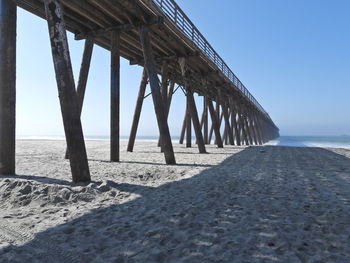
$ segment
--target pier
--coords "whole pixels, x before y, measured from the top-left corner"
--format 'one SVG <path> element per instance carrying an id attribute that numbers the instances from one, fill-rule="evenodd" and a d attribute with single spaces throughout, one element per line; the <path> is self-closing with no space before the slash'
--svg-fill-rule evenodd
<path id="1" fill-rule="evenodd" d="M 214 142 L 220 149 L 225 145 L 260 145 L 279 136 L 279 130 L 268 114 L 199 31 L 174 0 L 0 0 L 0 174 L 15 174 L 16 66 L 16 9 L 20 7 L 46 20 L 51 46 L 67 146 L 66 156 L 70 161 L 73 182 L 91 181 L 80 115 L 82 111 L 93 46 L 97 45 L 110 51 L 111 70 L 110 75 L 110 106 L 111 110 L 110 131 L 110 162 L 118 162 L 120 153 L 120 102 L 120 57 L 127 59 L 131 65 L 138 65 L 144 67 L 127 149 L 129 153 L 133 151 L 143 102 L 146 96 L 145 89 L 149 83 L 159 130 L 159 146 L 164 155 L 166 164 L 177 164 L 168 125 L 168 116 L 171 109 L 172 96 L 176 92 L 182 92 L 187 103 L 180 140 L 181 145 L 186 139 L 186 147 L 192 147 L 192 125 L 196 139 L 196 146 L 201 154 L 206 153 L 206 145 Z M 77 41 L 85 41 L 85 45 L 79 78 L 76 86 L 73 74 L 67 38 L 67 30 L 73 33 Z M 194 92 L 203 98 L 203 109 L 198 109 L 194 97 Z"/>

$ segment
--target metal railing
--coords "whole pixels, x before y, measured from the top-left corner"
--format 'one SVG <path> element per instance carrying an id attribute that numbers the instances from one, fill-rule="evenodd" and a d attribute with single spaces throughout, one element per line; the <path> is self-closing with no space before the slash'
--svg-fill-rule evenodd
<path id="1" fill-rule="evenodd" d="M 190 40 L 195 44 L 200 51 L 214 63 L 217 67 L 234 85 L 249 101 L 253 104 L 269 119 L 271 118 L 268 114 L 248 90 L 231 70 L 224 61 L 213 48 L 196 27 L 181 9 L 174 0 L 152 0 L 161 10 L 178 29 Z"/>

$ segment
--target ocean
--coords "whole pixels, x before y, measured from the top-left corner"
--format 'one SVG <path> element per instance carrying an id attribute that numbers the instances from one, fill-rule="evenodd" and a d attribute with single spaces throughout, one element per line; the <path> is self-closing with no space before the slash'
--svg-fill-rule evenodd
<path id="1" fill-rule="evenodd" d="M 350 136 L 282 136 L 277 139 L 269 142 L 268 141 L 267 145 L 287 146 L 296 147 L 306 147 L 339 148 L 350 148 Z"/>
<path id="2" fill-rule="evenodd" d="M 266 143 L 266 145 L 288 146 L 295 147 L 313 147 L 344 148 L 350 148 L 350 136 L 282 136 L 277 139 Z M 17 139 L 22 140 L 65 140 L 64 136 L 18 136 Z M 158 141 L 158 136 L 140 136 L 136 139 L 142 141 L 154 142 Z M 109 136 L 85 136 L 85 139 L 90 140 L 109 140 Z M 173 143 L 178 143 L 179 137 L 174 135 L 172 138 Z M 121 136 L 121 140 L 127 140 L 129 136 Z M 192 139 L 195 140 L 195 138 Z"/>

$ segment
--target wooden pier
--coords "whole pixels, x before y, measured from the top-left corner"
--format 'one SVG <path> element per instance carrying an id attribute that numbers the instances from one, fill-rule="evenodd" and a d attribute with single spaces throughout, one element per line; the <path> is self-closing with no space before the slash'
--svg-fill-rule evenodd
<path id="1" fill-rule="evenodd" d="M 175 164 L 176 161 L 168 125 L 168 117 L 174 92 L 182 90 L 187 103 L 180 140 L 182 144 L 186 134 L 186 147 L 192 147 L 192 125 L 199 153 L 206 153 L 205 145 L 214 142 L 220 148 L 225 144 L 236 145 L 260 145 L 279 136 L 279 130 L 266 112 L 179 7 L 174 0 L 0 0 L 0 174 L 15 174 L 15 115 L 16 87 L 16 10 L 18 6 L 42 18 L 47 21 L 54 65 L 67 144 L 66 157 L 70 160 L 73 182 L 90 181 L 89 169 L 80 117 L 83 105 L 93 46 L 97 45 L 110 51 L 111 57 L 110 87 L 111 119 L 110 158 L 112 162 L 119 162 L 120 100 L 120 57 L 130 60 L 130 65 L 139 65 L 144 67 L 127 150 L 132 152 L 135 140 L 147 84 L 150 85 L 153 102 L 159 130 L 159 143 L 167 164 Z M 85 45 L 78 84 L 76 88 L 73 75 L 66 32 L 67 30 L 75 34 L 75 40 L 85 40 Z M 203 97 L 203 109 L 199 112 L 194 99 L 194 92 Z"/>

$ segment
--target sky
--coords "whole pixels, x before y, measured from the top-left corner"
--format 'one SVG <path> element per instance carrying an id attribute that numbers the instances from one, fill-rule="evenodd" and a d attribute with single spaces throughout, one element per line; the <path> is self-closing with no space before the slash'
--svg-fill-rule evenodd
<path id="1" fill-rule="evenodd" d="M 234 72 L 269 114 L 280 130 L 281 135 L 350 135 L 350 15 L 350 0 L 221 0 L 217 1 L 205 0 L 176 0 L 180 6 Z M 17 45 L 17 135 L 64 135 L 46 21 L 19 9 L 18 14 Z M 96 46 L 94 50 L 82 116 L 82 122 L 85 136 L 109 136 L 109 84 L 110 54 L 105 50 Z M 129 134 L 142 72 L 140 66 L 130 66 L 128 61 L 121 59 L 121 135 Z M 148 136 L 159 135 L 151 97 L 147 97 L 141 116 L 138 135 Z M 172 136 L 179 135 L 185 110 L 185 97 L 181 92 L 176 92 L 168 120 Z M 74 40 L 72 35 L 68 34 L 74 74 L 77 81 L 84 42 Z M 201 111 L 202 99 L 197 97 L 197 108 Z"/>

